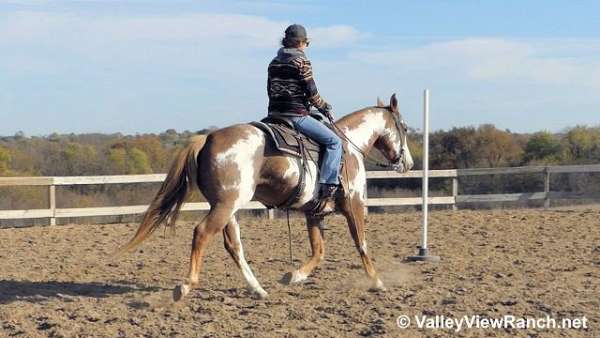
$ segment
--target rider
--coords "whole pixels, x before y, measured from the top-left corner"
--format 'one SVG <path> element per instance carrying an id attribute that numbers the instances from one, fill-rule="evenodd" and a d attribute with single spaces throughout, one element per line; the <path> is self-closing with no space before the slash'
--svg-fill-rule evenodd
<path id="1" fill-rule="evenodd" d="M 268 76 L 267 89 L 269 100 L 268 115 L 273 116 L 283 116 L 292 119 L 294 125 L 297 130 L 322 145 L 325 150 L 320 170 L 319 186 L 319 199 L 323 201 L 334 196 L 339 184 L 339 171 L 342 154 L 342 143 L 340 138 L 327 126 L 309 114 L 310 106 L 313 106 L 333 121 L 332 107 L 319 94 L 313 76 L 311 63 L 304 53 L 304 49 L 310 45 L 305 28 L 297 23 L 288 27 L 285 31 L 285 36 L 282 40 L 283 47 L 279 49 L 277 55 L 270 63 L 268 69 Z"/>

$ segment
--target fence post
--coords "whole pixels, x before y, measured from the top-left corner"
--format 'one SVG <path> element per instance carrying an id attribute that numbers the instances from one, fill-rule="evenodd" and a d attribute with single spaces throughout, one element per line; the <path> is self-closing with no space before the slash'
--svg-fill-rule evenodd
<path id="1" fill-rule="evenodd" d="M 273 220 L 275 217 L 275 210 L 273 209 L 268 209 L 267 212 L 267 216 L 269 220 Z"/>
<path id="2" fill-rule="evenodd" d="M 56 186 L 52 183 L 49 187 L 48 193 L 49 209 L 51 210 L 50 225 L 52 226 L 56 225 L 56 220 L 55 216 L 56 212 Z"/>
<path id="3" fill-rule="evenodd" d="M 544 190 L 545 194 L 544 203 L 544 209 L 548 209 L 550 206 L 550 172 L 547 166 L 544 171 L 545 176 L 544 181 Z"/>
<path id="4" fill-rule="evenodd" d="M 458 209 L 457 206 L 458 187 L 458 177 L 453 177 L 452 180 L 452 195 L 454 199 L 454 202 L 452 206 L 452 210 L 456 211 Z"/>

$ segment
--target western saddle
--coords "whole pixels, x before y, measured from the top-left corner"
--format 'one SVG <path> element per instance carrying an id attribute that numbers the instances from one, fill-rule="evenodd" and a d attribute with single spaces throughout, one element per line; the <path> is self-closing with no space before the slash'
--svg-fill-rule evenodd
<path id="1" fill-rule="evenodd" d="M 259 122 L 251 122 L 251 124 L 260 129 L 268 136 L 277 151 L 299 158 L 310 160 L 318 164 L 321 147 L 319 144 L 296 130 L 290 118 L 270 116 L 263 119 Z"/>
<path id="2" fill-rule="evenodd" d="M 282 208 L 286 209 L 298 202 L 302 192 L 306 184 L 306 174 L 308 171 L 308 162 L 313 161 L 318 169 L 320 165 L 322 146 L 296 130 L 291 119 L 285 117 L 275 116 L 268 116 L 260 121 L 250 122 L 250 124 L 260 129 L 268 136 L 267 138 L 272 145 L 274 151 L 290 155 L 297 159 L 300 169 L 299 182 L 294 191 L 288 199 L 279 205 L 271 206 L 267 206 L 270 208 Z M 319 203 L 318 198 L 308 203 L 308 209 L 317 209 Z M 310 115 L 322 121 L 324 117 L 315 113 Z"/>

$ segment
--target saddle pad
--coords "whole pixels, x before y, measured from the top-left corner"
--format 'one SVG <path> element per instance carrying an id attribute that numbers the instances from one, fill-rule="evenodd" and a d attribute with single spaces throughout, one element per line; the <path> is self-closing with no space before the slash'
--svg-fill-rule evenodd
<path id="1" fill-rule="evenodd" d="M 302 154 L 300 142 L 306 151 L 308 159 L 318 163 L 319 159 L 321 148 L 319 144 L 313 141 L 307 137 L 284 125 L 271 123 L 257 122 L 251 122 L 250 124 L 262 130 L 272 142 L 277 150 L 287 154 L 302 158 Z"/>

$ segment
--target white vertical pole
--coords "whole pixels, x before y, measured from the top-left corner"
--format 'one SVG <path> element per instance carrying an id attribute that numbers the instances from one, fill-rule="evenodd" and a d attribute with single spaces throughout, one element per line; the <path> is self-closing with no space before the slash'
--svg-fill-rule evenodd
<path id="1" fill-rule="evenodd" d="M 417 255 L 407 257 L 407 261 L 439 261 L 441 257 L 437 256 L 429 255 L 428 243 L 428 189 L 429 167 L 429 91 L 427 88 L 424 92 L 423 138 L 423 162 L 422 166 L 423 170 L 422 181 L 422 224 L 421 241 Z"/>
<path id="2" fill-rule="evenodd" d="M 423 170 L 422 185 L 422 228 L 421 249 L 425 251 L 427 250 L 428 207 L 428 187 L 429 165 L 429 91 L 427 88 L 424 92 L 424 104 L 423 127 L 423 162 L 422 166 Z"/>

